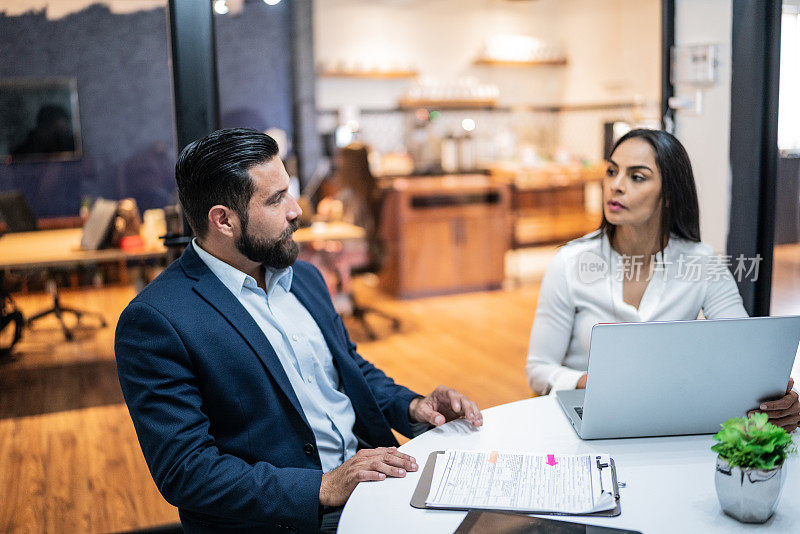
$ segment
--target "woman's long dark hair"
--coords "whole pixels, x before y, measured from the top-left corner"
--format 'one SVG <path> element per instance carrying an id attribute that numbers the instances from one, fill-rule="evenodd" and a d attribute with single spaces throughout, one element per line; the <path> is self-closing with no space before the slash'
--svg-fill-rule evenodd
<path id="1" fill-rule="evenodd" d="M 661 205 L 661 250 L 665 247 L 671 235 L 695 242 L 700 242 L 699 213 L 698 198 L 691 164 L 686 150 L 674 136 L 664 131 L 647 129 L 634 129 L 623 136 L 616 142 L 608 157 L 610 158 L 619 145 L 630 139 L 639 138 L 647 142 L 654 150 L 656 164 L 660 172 L 662 180 Z M 616 227 L 607 220 L 604 213 L 599 230 L 608 236 L 609 240 L 613 240 Z"/>

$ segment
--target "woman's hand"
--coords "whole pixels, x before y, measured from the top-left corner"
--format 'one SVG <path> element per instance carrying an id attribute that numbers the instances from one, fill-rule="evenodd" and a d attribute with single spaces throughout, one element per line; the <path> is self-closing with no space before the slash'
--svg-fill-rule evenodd
<path id="1" fill-rule="evenodd" d="M 580 378 L 576 386 L 576 389 L 585 389 L 586 387 L 587 375 L 585 372 Z"/>
<path id="2" fill-rule="evenodd" d="M 786 395 L 778 399 L 762 403 L 759 409 L 748 412 L 748 415 L 757 412 L 761 412 L 766 413 L 769 417 L 769 422 L 778 426 L 782 427 L 788 432 L 794 431 L 800 423 L 800 405 L 797 392 L 793 391 L 794 381 L 791 377 L 786 390 Z"/>

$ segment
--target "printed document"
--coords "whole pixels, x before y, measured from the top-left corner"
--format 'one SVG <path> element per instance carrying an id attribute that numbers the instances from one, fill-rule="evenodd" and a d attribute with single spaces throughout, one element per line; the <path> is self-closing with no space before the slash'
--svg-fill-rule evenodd
<path id="1" fill-rule="evenodd" d="M 576 514 L 584 514 L 613 509 L 616 503 L 610 458 L 608 454 L 563 455 L 555 454 L 532 454 L 483 451 L 449 450 L 437 457 L 430 492 L 426 501 L 427 507 L 456 508 L 462 509 L 469 508 Z"/>

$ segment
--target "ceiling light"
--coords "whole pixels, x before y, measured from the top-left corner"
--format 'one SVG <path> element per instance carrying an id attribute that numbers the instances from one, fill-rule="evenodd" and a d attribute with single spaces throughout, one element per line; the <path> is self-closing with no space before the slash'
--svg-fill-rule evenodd
<path id="1" fill-rule="evenodd" d="M 265 3 L 269 5 L 276 5 L 282 0 L 263 0 L 264 2 Z"/>
<path id="2" fill-rule="evenodd" d="M 226 0 L 215 0 L 214 5 L 214 11 L 219 14 L 223 15 L 229 13 L 229 8 L 227 5 Z"/>

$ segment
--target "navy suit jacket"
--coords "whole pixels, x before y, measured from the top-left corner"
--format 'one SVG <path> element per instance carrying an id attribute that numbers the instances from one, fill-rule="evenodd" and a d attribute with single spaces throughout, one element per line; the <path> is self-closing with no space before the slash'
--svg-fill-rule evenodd
<path id="1" fill-rule="evenodd" d="M 186 532 L 209 532 L 223 530 L 316 532 L 320 513 L 318 498 L 322 473 L 314 436 L 295 393 L 269 341 L 246 310 L 198 256 L 190 244 L 181 257 L 152 282 L 123 311 L 116 330 L 115 349 L 119 379 L 146 461 L 158 488 L 167 501 L 178 507 Z M 354 434 L 373 447 L 397 445 L 391 427 L 410 437 L 409 405 L 416 394 L 398 384 L 358 354 L 332 304 L 325 283 L 314 266 L 300 261 L 295 263 L 291 291 L 313 316 L 324 336 L 340 375 L 342 388 L 351 401 L 356 415 Z"/>

